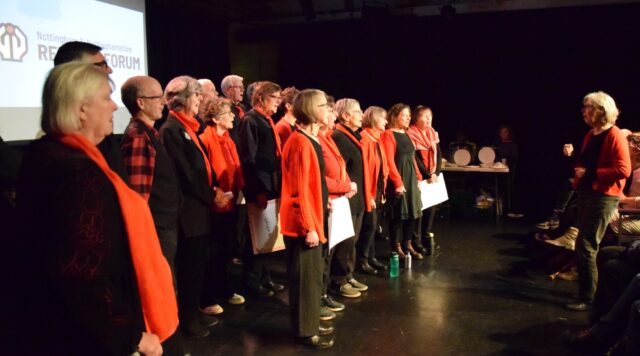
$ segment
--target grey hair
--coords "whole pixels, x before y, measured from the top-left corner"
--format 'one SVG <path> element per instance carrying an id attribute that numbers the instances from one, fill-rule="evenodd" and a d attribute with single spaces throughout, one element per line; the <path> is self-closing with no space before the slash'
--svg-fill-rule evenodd
<path id="1" fill-rule="evenodd" d="M 584 98 L 583 102 L 589 101 L 595 105 L 604 112 L 603 116 L 601 118 L 599 123 L 604 126 L 608 124 L 615 124 L 616 121 L 619 115 L 619 111 L 614 100 L 611 96 L 606 93 L 602 91 L 598 91 L 587 94 Z"/>
<path id="2" fill-rule="evenodd" d="M 227 95 L 226 94 L 227 89 L 233 85 L 233 82 L 238 81 L 242 82 L 244 78 L 237 75 L 227 75 L 227 76 L 223 78 L 220 88 L 223 94 Z"/>
<path id="3" fill-rule="evenodd" d="M 172 110 L 181 110 L 185 105 L 188 98 L 193 94 L 201 91 L 201 85 L 195 78 L 185 75 L 174 78 L 170 81 L 165 88 L 164 95 L 168 108 Z"/>
<path id="4" fill-rule="evenodd" d="M 345 98 L 338 100 L 335 105 L 335 109 L 338 117 L 339 122 L 343 122 L 345 121 L 344 114 L 349 113 L 353 110 L 355 106 L 359 106 L 360 105 L 358 101 L 354 99 L 348 98 Z"/>

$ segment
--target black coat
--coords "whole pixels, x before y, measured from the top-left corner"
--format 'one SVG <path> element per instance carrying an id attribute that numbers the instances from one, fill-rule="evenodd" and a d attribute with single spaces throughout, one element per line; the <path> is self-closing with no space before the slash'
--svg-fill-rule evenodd
<path id="1" fill-rule="evenodd" d="M 174 117 L 170 115 L 160 129 L 160 137 L 174 165 L 178 179 L 178 183 L 183 195 L 183 205 L 179 215 L 179 225 L 181 236 L 186 237 L 193 237 L 207 235 L 211 232 L 210 211 L 214 197 L 215 173 L 212 169 L 213 185 L 209 186 L 207 175 L 206 160 L 181 123 Z M 204 145 L 200 144 L 204 151 Z"/>

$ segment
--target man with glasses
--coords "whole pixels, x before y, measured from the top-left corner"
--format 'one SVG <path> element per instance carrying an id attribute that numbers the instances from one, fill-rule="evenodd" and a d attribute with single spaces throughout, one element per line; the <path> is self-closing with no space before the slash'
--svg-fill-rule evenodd
<path id="1" fill-rule="evenodd" d="M 54 58 L 54 66 L 73 61 L 79 61 L 87 63 L 91 63 L 109 75 L 114 71 L 108 64 L 105 57 L 101 51 L 101 47 L 90 43 L 77 41 L 71 41 L 65 43 L 59 47 Z M 105 158 L 110 168 L 114 171 L 127 183 L 129 183 L 129 179 L 124 167 L 123 159 L 121 155 L 118 141 L 114 134 L 110 134 L 101 142 L 97 146 Z"/>
<path id="2" fill-rule="evenodd" d="M 242 103 L 244 91 L 243 78 L 237 75 L 229 75 L 222 79 L 220 88 L 224 96 L 232 102 L 231 109 L 235 116 L 236 120 L 234 120 L 232 129 L 229 130 L 229 134 L 236 145 L 239 145 L 238 138 L 238 127 L 239 123 L 243 118 L 247 110 Z"/>

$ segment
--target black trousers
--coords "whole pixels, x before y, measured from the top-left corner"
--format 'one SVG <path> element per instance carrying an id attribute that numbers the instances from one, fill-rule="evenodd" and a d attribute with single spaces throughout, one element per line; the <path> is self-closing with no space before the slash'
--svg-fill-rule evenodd
<path id="1" fill-rule="evenodd" d="M 436 205 L 426 209 L 423 213 L 422 217 L 418 218 L 415 227 L 413 240 L 422 242 L 422 238 L 423 238 L 430 232 L 432 232 L 435 217 L 436 209 Z"/>
<path id="2" fill-rule="evenodd" d="M 235 216 L 235 239 L 233 245 L 229 246 L 233 249 L 233 256 L 243 256 L 245 251 L 246 244 L 251 242 L 247 242 L 247 239 L 250 239 L 250 234 L 248 224 L 247 211 L 247 207 L 246 203 L 241 205 L 236 205 Z"/>
<path id="3" fill-rule="evenodd" d="M 178 234 L 177 227 L 173 228 L 165 228 L 156 226 L 156 229 L 160 244 L 162 252 L 168 263 L 170 267 L 172 273 L 174 290 L 177 294 L 177 277 L 176 273 L 175 260 L 177 251 L 178 239 Z"/>
<path id="4" fill-rule="evenodd" d="M 214 304 L 217 299 L 225 299 L 230 297 L 233 293 L 230 286 L 227 263 L 230 258 L 232 251 L 230 247 L 233 243 L 235 236 L 235 226 L 231 223 L 236 215 L 233 211 L 223 213 L 212 213 L 211 217 L 213 229 L 209 240 L 208 253 L 208 261 L 204 281 L 202 305 L 204 307 Z"/>
<path id="5" fill-rule="evenodd" d="M 201 300 L 204 274 L 207 261 L 206 262 L 209 235 L 204 235 L 193 237 L 180 237 L 178 241 L 178 246 L 176 256 L 176 270 L 178 283 L 178 304 L 180 321 L 183 325 L 197 318 Z"/>
<path id="6" fill-rule="evenodd" d="M 355 268 L 356 252 L 355 248 L 362 225 L 363 212 L 351 216 L 354 227 L 355 236 L 343 241 L 335 246 L 334 259 L 333 257 L 331 268 L 331 280 L 335 285 L 340 286 L 347 283 L 349 279 L 353 278 L 353 273 Z"/>
<path id="7" fill-rule="evenodd" d="M 285 236 L 284 240 L 286 248 L 287 262 L 287 269 L 290 277 L 289 296 L 290 313 L 292 329 L 295 336 L 300 337 L 306 337 L 317 335 L 319 331 L 320 305 L 320 299 L 324 266 L 322 255 L 323 247 L 319 246 L 310 248 L 305 244 L 305 237 L 295 237 Z"/>
<path id="8" fill-rule="evenodd" d="M 357 259 L 360 264 L 375 256 L 374 239 L 377 230 L 378 222 L 378 214 L 375 208 L 370 212 L 364 212 L 360 236 L 356 244 Z"/>

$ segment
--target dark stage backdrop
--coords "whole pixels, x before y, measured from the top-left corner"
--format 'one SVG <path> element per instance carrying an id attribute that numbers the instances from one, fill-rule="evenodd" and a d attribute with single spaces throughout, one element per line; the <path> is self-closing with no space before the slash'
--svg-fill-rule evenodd
<path id="1" fill-rule="evenodd" d="M 240 31 L 229 37 L 236 44 L 277 42 L 279 64 L 275 81 L 284 86 L 321 88 L 337 98 L 356 97 L 365 109 L 369 105 L 388 107 L 399 100 L 413 106 L 420 104 L 431 106 L 434 112 L 434 124 L 446 146 L 457 130 L 463 129 L 479 144 L 495 142 L 498 124 L 506 123 L 514 127 L 522 158 L 520 188 L 523 192 L 524 213 L 539 219 L 551 209 L 557 191 L 569 168 L 561 153 L 562 143 L 571 142 L 578 148 L 587 128 L 580 115 L 582 96 L 591 91 L 604 90 L 614 97 L 622 111 L 619 126 L 635 130 L 640 129 L 637 83 L 640 79 L 640 40 L 636 26 L 640 13 L 640 5 L 630 4 L 540 10 L 458 15 L 452 17 L 382 18 L 312 24 L 299 24 Z M 223 25 L 202 23 L 198 14 L 177 15 L 173 9 L 151 2 L 147 4 L 150 72 L 164 83 L 174 75 L 189 73 L 195 76 L 207 75 L 219 81 L 230 69 L 226 30 Z M 199 33 L 206 33 L 211 41 L 206 41 Z"/>

